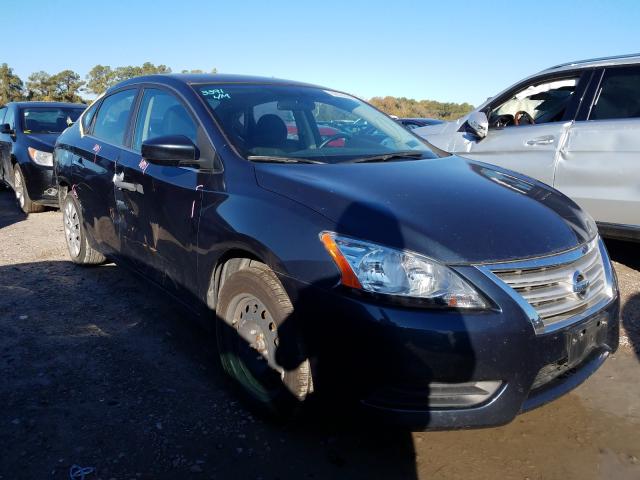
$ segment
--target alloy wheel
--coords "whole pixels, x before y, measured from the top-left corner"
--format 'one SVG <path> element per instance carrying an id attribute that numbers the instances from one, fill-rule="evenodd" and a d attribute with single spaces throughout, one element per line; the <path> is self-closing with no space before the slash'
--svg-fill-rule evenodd
<path id="1" fill-rule="evenodd" d="M 14 189 L 16 198 L 21 208 L 24 209 L 25 204 L 24 183 L 22 175 L 20 171 L 16 170 L 14 182 Z"/>
<path id="2" fill-rule="evenodd" d="M 81 239 L 80 223 L 77 211 L 75 205 L 72 201 L 68 201 L 63 212 L 64 220 L 64 225 L 66 241 L 70 252 L 73 257 L 77 257 L 80 253 Z"/>

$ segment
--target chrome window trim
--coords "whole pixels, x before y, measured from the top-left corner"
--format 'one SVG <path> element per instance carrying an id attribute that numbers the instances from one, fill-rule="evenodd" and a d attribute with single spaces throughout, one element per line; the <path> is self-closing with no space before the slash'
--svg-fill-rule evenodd
<path id="1" fill-rule="evenodd" d="M 600 236 L 595 239 L 577 248 L 560 254 L 521 261 L 507 262 L 474 266 L 492 280 L 520 306 L 531 322 L 537 336 L 552 333 L 578 323 L 593 315 L 615 301 L 617 296 L 614 272 L 604 244 Z M 536 268 L 566 264 L 575 261 L 590 250 L 590 245 L 596 242 L 602 258 L 606 283 L 605 287 L 608 291 L 609 296 L 580 313 L 565 319 L 546 325 L 534 307 L 521 295 L 514 289 L 496 275 L 494 271 L 517 269 Z"/>

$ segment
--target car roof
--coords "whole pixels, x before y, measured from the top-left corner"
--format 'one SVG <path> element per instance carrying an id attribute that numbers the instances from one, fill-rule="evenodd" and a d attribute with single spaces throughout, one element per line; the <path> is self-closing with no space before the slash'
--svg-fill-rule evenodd
<path id="1" fill-rule="evenodd" d="M 11 105 L 15 105 L 19 107 L 71 107 L 86 108 L 87 105 L 79 103 L 58 102 L 44 101 L 20 101 L 16 102 L 8 102 L 5 106 Z"/>
<path id="2" fill-rule="evenodd" d="M 640 63 L 640 53 L 634 53 L 632 54 L 628 54 L 615 56 L 603 57 L 568 62 L 554 66 L 544 70 L 540 73 L 548 72 L 549 73 L 557 71 L 570 70 L 574 70 L 584 68 L 589 68 L 607 66 L 633 64 Z"/>
<path id="3" fill-rule="evenodd" d="M 119 83 L 108 90 L 109 91 L 123 86 L 149 82 L 176 86 L 180 84 L 184 85 L 201 84 L 262 84 L 279 85 L 302 86 L 324 88 L 319 86 L 302 82 L 266 77 L 245 75 L 227 74 L 158 74 L 135 77 Z"/>

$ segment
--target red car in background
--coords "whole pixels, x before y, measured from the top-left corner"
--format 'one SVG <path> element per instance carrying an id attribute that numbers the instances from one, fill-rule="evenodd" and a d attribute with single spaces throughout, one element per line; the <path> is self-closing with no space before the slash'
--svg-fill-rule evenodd
<path id="1" fill-rule="evenodd" d="M 330 127 L 326 126 L 318 125 L 318 129 L 320 134 L 323 141 L 330 137 L 340 133 L 340 130 Z M 287 128 L 288 138 L 291 140 L 297 140 L 298 130 L 296 125 L 291 124 L 287 124 Z M 326 144 L 331 147 L 345 147 L 345 138 L 338 138 Z"/>

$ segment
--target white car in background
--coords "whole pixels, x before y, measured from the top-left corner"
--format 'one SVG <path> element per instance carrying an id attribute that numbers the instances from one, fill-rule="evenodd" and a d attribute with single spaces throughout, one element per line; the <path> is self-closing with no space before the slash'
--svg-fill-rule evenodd
<path id="1" fill-rule="evenodd" d="M 640 54 L 572 62 L 552 67 L 515 84 L 487 101 L 471 113 L 455 121 L 413 130 L 442 150 L 511 169 L 541 180 L 568 195 L 595 218 L 603 236 L 640 241 Z"/>

